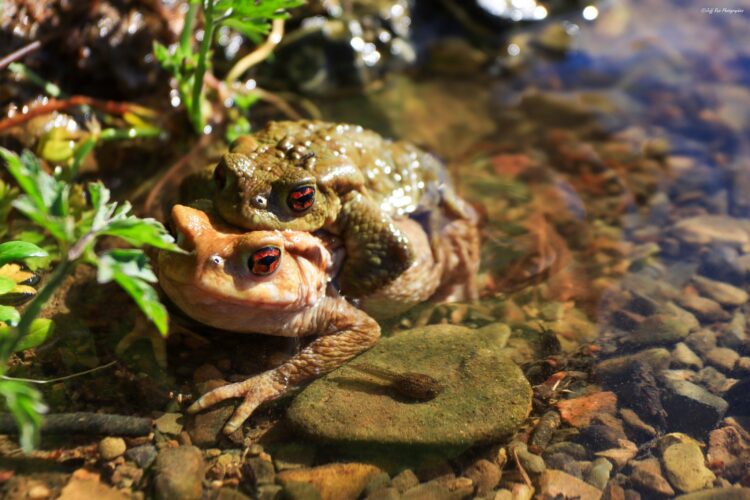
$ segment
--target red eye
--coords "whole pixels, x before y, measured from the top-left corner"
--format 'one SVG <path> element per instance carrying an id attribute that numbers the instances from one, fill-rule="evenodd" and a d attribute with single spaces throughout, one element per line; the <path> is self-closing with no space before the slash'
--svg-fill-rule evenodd
<path id="1" fill-rule="evenodd" d="M 290 209 L 296 212 L 302 212 L 308 209 L 313 205 L 315 198 L 315 186 L 305 186 L 299 187 L 290 192 L 287 202 Z"/>
<path id="2" fill-rule="evenodd" d="M 268 246 L 260 249 L 253 253 L 250 258 L 248 264 L 252 273 L 261 276 L 268 275 L 274 272 L 279 266 L 282 254 L 281 249 L 274 246 Z"/>

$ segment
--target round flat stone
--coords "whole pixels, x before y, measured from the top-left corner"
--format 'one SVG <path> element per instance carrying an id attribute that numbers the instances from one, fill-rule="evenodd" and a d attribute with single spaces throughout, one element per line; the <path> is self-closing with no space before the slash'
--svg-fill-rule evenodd
<path id="1" fill-rule="evenodd" d="M 503 354 L 508 332 L 502 328 L 485 328 L 477 330 L 447 325 L 436 325 L 403 332 L 382 340 L 378 346 L 360 356 L 353 362 L 314 382 L 296 397 L 288 412 L 288 417 L 295 428 L 309 438 L 331 444 L 345 445 L 348 451 L 360 449 L 384 449 L 393 454 L 395 448 L 403 447 L 411 452 L 425 450 L 445 456 L 457 453 L 478 442 L 497 440 L 516 431 L 529 413 L 531 405 L 531 388 L 521 370 Z M 394 391 L 388 382 L 351 367 L 361 363 L 389 369 L 396 373 L 415 372 L 426 374 L 438 380 L 445 389 L 435 398 L 426 402 L 409 401 Z"/>

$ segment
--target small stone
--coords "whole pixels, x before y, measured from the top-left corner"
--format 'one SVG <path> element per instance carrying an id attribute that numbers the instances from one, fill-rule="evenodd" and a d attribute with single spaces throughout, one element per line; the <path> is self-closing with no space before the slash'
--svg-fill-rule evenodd
<path id="1" fill-rule="evenodd" d="M 155 426 L 158 431 L 164 434 L 175 436 L 179 435 L 183 429 L 182 421 L 183 417 L 182 413 L 165 413 L 154 421 Z"/>
<path id="2" fill-rule="evenodd" d="M 557 406 L 560 412 L 560 417 L 567 423 L 575 427 L 584 427 L 590 424 L 592 418 L 598 414 L 603 413 L 615 414 L 618 399 L 613 392 L 604 391 L 581 397 L 560 401 Z"/>
<path id="3" fill-rule="evenodd" d="M 604 458 L 597 458 L 593 463 L 593 465 L 585 475 L 585 481 L 601 490 L 603 490 L 609 481 L 613 466 L 610 461 Z"/>
<path id="4" fill-rule="evenodd" d="M 494 463 L 484 459 L 479 459 L 472 464 L 463 474 L 470 479 L 471 479 L 476 488 L 474 493 L 478 496 L 486 496 L 490 494 L 498 484 L 502 475 L 501 469 Z"/>
<path id="5" fill-rule="evenodd" d="M 618 484 L 617 484 L 615 480 L 610 480 L 604 489 L 603 492 L 602 500 L 625 500 L 625 492 L 623 488 Z"/>
<path id="6" fill-rule="evenodd" d="M 684 308 L 692 312 L 700 319 L 706 322 L 718 322 L 727 321 L 731 318 L 731 314 L 722 308 L 722 306 L 717 302 L 708 298 L 691 294 L 687 294 L 678 298 L 678 303 Z"/>
<path id="7" fill-rule="evenodd" d="M 580 442 L 587 446 L 594 451 L 599 451 L 618 447 L 621 440 L 626 438 L 624 433 L 620 430 L 606 425 L 598 424 L 594 424 L 582 429 L 579 438 Z"/>
<path id="8" fill-rule="evenodd" d="M 112 460 L 124 454 L 127 448 L 125 441 L 121 438 L 117 437 L 106 437 L 101 440 L 98 445 L 99 453 L 102 459 L 107 461 Z"/>
<path id="9" fill-rule="evenodd" d="M 366 497 L 376 491 L 387 488 L 390 488 L 391 484 L 391 480 L 389 475 L 385 472 L 380 472 L 382 473 L 375 474 L 368 482 L 364 489 L 362 494 Z"/>
<path id="10" fill-rule="evenodd" d="M 613 448 L 594 453 L 596 456 L 608 459 L 612 462 L 619 468 L 624 467 L 631 459 L 635 457 L 638 452 L 638 447 L 632 441 L 626 440 L 620 440 L 618 448 Z"/>
<path id="11" fill-rule="evenodd" d="M 646 492 L 653 494 L 662 495 L 671 497 L 675 495 L 674 491 L 662 474 L 661 468 L 658 459 L 653 458 L 631 462 L 632 472 L 630 476 L 631 481 Z"/>
<path id="12" fill-rule="evenodd" d="M 678 367 L 702 369 L 703 365 L 703 361 L 690 349 L 686 343 L 681 342 L 676 344 L 672 352 L 672 364 Z"/>
<path id="13" fill-rule="evenodd" d="M 747 323 L 744 312 L 737 310 L 728 324 L 724 325 L 720 332 L 720 342 L 723 347 L 729 347 L 735 349 L 742 350 L 742 348 L 747 342 L 748 338 L 746 333 Z"/>
<path id="14" fill-rule="evenodd" d="M 402 494 L 401 500 L 453 500 L 454 498 L 453 494 L 446 488 L 438 484 L 430 482 L 413 487 Z"/>
<path id="15" fill-rule="evenodd" d="M 259 486 L 256 490 L 256 494 L 257 500 L 277 500 L 279 497 L 283 489 L 280 485 L 272 484 L 266 484 Z"/>
<path id="16" fill-rule="evenodd" d="M 509 445 L 509 449 L 511 456 L 515 455 L 527 473 L 534 475 L 541 474 L 546 468 L 543 458 L 528 451 L 526 443 L 519 441 L 514 441 Z"/>
<path id="17" fill-rule="evenodd" d="M 600 499 L 602 495 L 602 491 L 575 477 L 561 471 L 549 469 L 542 474 L 539 479 L 539 486 L 541 498 L 577 498 L 581 500 L 596 500 Z"/>
<path id="18" fill-rule="evenodd" d="M 694 245 L 725 244 L 735 246 L 740 248 L 750 246 L 750 232 L 746 220 L 719 215 L 704 215 L 695 217 L 683 219 L 677 222 L 673 228 L 673 234 L 683 242 Z"/>
<path id="19" fill-rule="evenodd" d="M 83 469 L 78 469 L 73 474 L 70 480 L 61 491 L 58 500 L 78 500 L 85 499 L 108 500 L 124 500 L 128 498 L 125 494 L 100 482 L 100 478 L 99 474 L 92 473 Z"/>
<path id="20" fill-rule="evenodd" d="M 234 412 L 234 405 L 230 404 L 223 404 L 211 408 L 195 415 L 188 423 L 187 429 L 194 444 L 201 447 L 209 447 L 214 446 L 222 435 L 224 425 Z"/>
<path id="21" fill-rule="evenodd" d="M 670 344 L 678 342 L 700 327 L 700 323 L 693 314 L 671 302 L 667 302 L 662 311 L 646 318 L 634 333 L 622 339 L 627 343 L 645 346 Z"/>
<path id="22" fill-rule="evenodd" d="M 733 285 L 726 283 L 699 276 L 694 276 L 692 280 L 698 290 L 703 294 L 725 306 L 740 306 L 746 303 L 750 297 L 747 292 Z"/>
<path id="23" fill-rule="evenodd" d="M 723 374 L 711 366 L 707 366 L 700 371 L 694 381 L 694 382 L 703 386 L 709 390 L 709 392 L 719 395 L 723 395 L 734 384 L 735 380 L 728 378 Z"/>
<path id="24" fill-rule="evenodd" d="M 559 453 L 564 453 L 577 460 L 586 460 L 589 456 L 589 451 L 581 444 L 568 441 L 564 441 L 549 445 L 545 451 L 545 457 L 550 454 Z"/>
<path id="25" fill-rule="evenodd" d="M 200 450 L 192 445 L 175 448 L 166 448 L 160 451 L 156 459 L 155 466 L 154 485 L 156 498 L 167 500 L 179 498 L 185 500 L 198 499 L 202 498 L 202 483 L 204 476 L 205 464 Z"/>
<path id="26" fill-rule="evenodd" d="M 45 485 L 41 484 L 37 484 L 29 488 L 27 495 L 28 499 L 33 500 L 43 500 L 49 498 L 52 494 L 49 488 Z"/>
<path id="27" fill-rule="evenodd" d="M 665 369 L 669 366 L 671 358 L 670 352 L 666 349 L 662 348 L 651 348 L 639 352 L 635 354 L 615 357 L 603 361 L 598 363 L 595 368 L 595 375 L 604 382 L 611 383 L 617 383 L 621 382 L 623 376 L 630 370 L 632 365 L 637 362 L 642 362 L 651 366 L 656 373 Z"/>
<path id="28" fill-rule="evenodd" d="M 661 455 L 661 462 L 667 478 L 674 488 L 684 493 L 697 491 L 711 486 L 716 477 L 705 465 L 705 460 L 699 444 L 693 439 L 683 434 L 675 433 L 667 435 L 660 439 L 659 444 Z"/>
<path id="29" fill-rule="evenodd" d="M 250 500 L 250 497 L 235 489 L 224 487 L 218 491 L 216 495 L 215 500 Z"/>
<path id="30" fill-rule="evenodd" d="M 582 479 L 583 477 L 583 472 L 579 462 L 575 460 L 571 456 L 566 453 L 557 452 L 550 455 L 545 455 L 545 460 L 547 468 L 549 468 L 563 471 L 577 478 Z"/>
<path id="31" fill-rule="evenodd" d="M 707 329 L 703 329 L 689 335 L 685 341 L 688 346 L 699 354 L 704 355 L 717 346 L 717 335 L 712 331 Z"/>
<path id="32" fill-rule="evenodd" d="M 303 482 L 289 481 L 283 485 L 283 488 L 279 496 L 281 500 L 323 500 L 322 495 L 316 490 L 315 486 L 309 483 Z"/>
<path id="33" fill-rule="evenodd" d="M 643 434 L 648 438 L 656 437 L 657 433 L 656 429 L 642 420 L 634 411 L 628 408 L 620 408 L 620 415 L 625 423 L 632 429 Z"/>
<path id="34" fill-rule="evenodd" d="M 750 357 L 744 356 L 739 358 L 735 367 L 737 372 L 742 375 L 750 374 Z"/>
<path id="35" fill-rule="evenodd" d="M 695 384 L 685 381 L 664 380 L 665 391 L 662 396 L 662 401 L 672 427 L 675 431 L 684 432 L 690 435 L 698 437 L 704 436 L 715 427 L 727 410 L 728 405 L 726 401 Z"/>
<path id="36" fill-rule="evenodd" d="M 392 487 L 386 487 L 375 491 L 369 494 L 364 498 L 367 500 L 400 500 L 401 496 L 397 489 Z"/>
<path id="37" fill-rule="evenodd" d="M 125 452 L 125 456 L 128 460 L 132 460 L 134 462 L 142 469 L 148 469 L 156 458 L 157 454 L 156 448 L 152 445 L 147 444 L 145 445 L 137 446 L 129 449 Z"/>
<path id="38" fill-rule="evenodd" d="M 492 496 L 492 500 L 514 500 L 513 495 L 511 491 L 507 489 L 500 489 L 495 492 L 495 494 L 493 498 Z"/>
<path id="39" fill-rule="evenodd" d="M 559 413 L 555 411 L 548 411 L 542 416 L 533 432 L 529 443 L 534 451 L 540 450 L 544 450 L 550 441 L 554 432 L 560 425 L 561 419 Z"/>
<path id="40" fill-rule="evenodd" d="M 729 373 L 733 371 L 737 362 L 740 357 L 738 353 L 731 349 L 723 347 L 717 347 L 706 353 L 706 361 L 712 365 L 727 373 Z"/>
<path id="41" fill-rule="evenodd" d="M 750 488 L 725 487 L 723 488 L 718 488 L 701 491 L 678 496 L 675 500 L 750 500 Z"/>
<path id="42" fill-rule="evenodd" d="M 260 457 L 250 457 L 246 460 L 245 469 L 247 472 L 247 476 L 250 482 L 255 485 L 273 484 L 275 481 L 275 471 L 273 463 Z"/>
<path id="43" fill-rule="evenodd" d="M 376 467 L 368 464 L 356 463 L 334 463 L 307 469 L 295 469 L 279 472 L 276 476 L 277 481 L 287 489 L 287 485 L 291 483 L 308 483 L 314 486 L 315 491 L 324 499 L 357 499 L 371 478 L 382 471 Z"/>
<path id="44" fill-rule="evenodd" d="M 316 453 L 315 447 L 302 443 L 287 443 L 274 449 L 273 457 L 276 468 L 279 471 L 290 469 L 311 467 L 314 462 Z"/>
<path id="45" fill-rule="evenodd" d="M 402 493 L 409 489 L 414 487 L 419 484 L 419 480 L 415 473 L 410 469 L 406 469 L 392 478 L 391 485 L 394 487 L 400 492 Z"/>

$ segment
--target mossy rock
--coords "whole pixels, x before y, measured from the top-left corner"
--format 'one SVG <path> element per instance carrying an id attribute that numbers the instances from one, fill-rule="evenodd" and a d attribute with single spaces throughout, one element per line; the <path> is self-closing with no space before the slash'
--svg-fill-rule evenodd
<path id="1" fill-rule="evenodd" d="M 398 395 L 389 385 L 376 377 L 363 373 L 347 365 L 314 382 L 298 395 L 289 408 L 288 417 L 293 427 L 307 438 L 344 450 L 348 455 L 376 460 L 379 455 L 406 463 L 423 462 L 429 458 L 442 459 L 454 456 L 474 444 L 499 440 L 514 433 L 529 414 L 531 403 L 531 387 L 521 371 L 503 352 L 510 331 L 500 325 L 492 325 L 478 330 L 446 325 L 435 325 L 402 332 L 392 337 L 383 339 L 378 346 L 358 357 L 352 364 L 369 364 L 399 372 L 420 372 L 436 378 L 444 387 L 443 391 L 431 401 L 415 402 Z"/>

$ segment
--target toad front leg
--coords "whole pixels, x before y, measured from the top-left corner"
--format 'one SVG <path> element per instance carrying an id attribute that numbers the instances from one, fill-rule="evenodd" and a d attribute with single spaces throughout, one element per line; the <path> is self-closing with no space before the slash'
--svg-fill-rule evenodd
<path id="1" fill-rule="evenodd" d="M 377 290 L 396 279 L 412 265 L 414 254 L 411 245 L 405 235 L 396 227 L 391 219 L 375 202 L 358 192 L 351 192 L 344 197 L 341 211 L 337 224 L 341 231 L 346 251 L 346 258 L 339 276 L 339 285 L 343 294 L 350 297 L 361 297 Z"/>
<path id="2" fill-rule="evenodd" d="M 314 309 L 299 315 L 296 319 L 297 324 L 290 328 L 299 328 L 299 324 L 310 324 L 303 330 L 319 332 L 318 337 L 299 353 L 280 366 L 274 369 L 240 382 L 220 387 L 205 394 L 187 409 L 189 413 L 195 413 L 230 398 L 244 398 L 242 402 L 224 428 L 225 433 L 230 434 L 240 427 L 259 405 L 282 396 L 290 387 L 315 378 L 338 367 L 375 344 L 380 335 L 380 327 L 374 320 L 361 310 L 355 308 L 341 297 L 325 297 Z"/>

